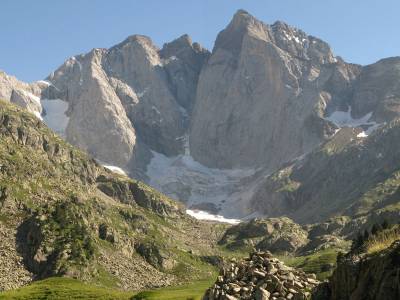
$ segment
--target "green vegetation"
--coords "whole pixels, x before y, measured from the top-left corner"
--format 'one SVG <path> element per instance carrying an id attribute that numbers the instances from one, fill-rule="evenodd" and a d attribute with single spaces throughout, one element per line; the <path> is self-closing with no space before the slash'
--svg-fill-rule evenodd
<path id="1" fill-rule="evenodd" d="M 102 288 L 92 285 L 85 284 L 77 280 L 60 277 L 55 277 L 44 280 L 35 282 L 19 289 L 0 293 L 0 299 L 3 300 L 13 299 L 24 300 L 49 299 L 53 300 L 76 299 L 112 300 L 117 299 L 126 300 L 130 299 L 135 294 L 131 292 L 123 292 L 115 290 Z"/>
<path id="2" fill-rule="evenodd" d="M 278 257 L 286 264 L 292 267 L 301 268 L 307 273 L 316 273 L 318 280 L 323 280 L 329 277 L 332 273 L 336 265 L 336 259 L 339 252 L 335 249 L 325 249 L 308 255 L 295 257 L 288 256 L 284 256 Z"/>
<path id="3" fill-rule="evenodd" d="M 0 293 L 0 300 L 30 300 L 49 299 L 53 300 L 76 299 L 121 300 L 129 299 L 136 300 L 200 300 L 204 294 L 207 288 L 211 286 L 215 280 L 214 276 L 209 280 L 198 281 L 188 284 L 157 289 L 150 291 L 145 291 L 137 293 L 133 292 L 124 292 L 108 288 L 108 289 L 94 285 L 89 285 L 77 280 L 63 277 L 55 277 L 39 281 L 15 290 Z"/>
<path id="4" fill-rule="evenodd" d="M 211 280 L 200 281 L 181 286 L 164 288 L 151 291 L 147 291 L 138 293 L 137 295 L 132 298 L 135 300 L 201 300 L 206 290 L 214 283 L 215 279 Z"/>
<path id="5" fill-rule="evenodd" d="M 370 231 L 366 229 L 363 233 L 359 232 L 359 233 L 352 243 L 351 249 L 351 253 L 359 253 L 364 252 L 370 254 L 378 252 L 387 248 L 395 241 L 400 239 L 400 225 L 390 225 L 386 219 L 381 223 L 374 223 Z"/>
<path id="6" fill-rule="evenodd" d="M 202 258 L 222 255 L 221 249 L 215 246 L 227 225 L 217 225 L 198 222 L 187 216 L 181 205 L 143 183 L 113 173 L 103 168 L 86 154 L 63 141 L 36 118 L 19 107 L 0 101 L 0 229 L 15 230 L 8 234 L 4 243 L 10 245 L 9 256 L 23 258 L 23 265 L 18 266 L 20 272 L 27 270 L 40 279 L 52 276 L 67 275 L 89 283 L 111 288 L 138 290 L 144 286 L 170 284 L 177 285 L 213 277 L 218 268 Z M 9 287 L 21 283 L 16 271 L 7 278 L 0 276 L 0 286 Z M 0 256 L 0 264 L 7 265 L 8 256 Z"/>
<path id="7" fill-rule="evenodd" d="M 400 239 L 400 227 L 398 226 L 393 226 L 393 227 L 381 230 L 376 233 L 371 235 L 365 242 L 365 246 L 367 254 L 372 254 L 388 248 L 393 242 Z"/>

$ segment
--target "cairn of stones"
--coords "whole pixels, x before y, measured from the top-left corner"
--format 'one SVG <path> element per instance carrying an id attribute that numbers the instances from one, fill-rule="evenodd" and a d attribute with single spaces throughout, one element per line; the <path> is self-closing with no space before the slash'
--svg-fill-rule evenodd
<path id="1" fill-rule="evenodd" d="M 311 299 L 311 290 L 320 283 L 316 278 L 315 274 L 307 274 L 302 270 L 289 267 L 285 265 L 278 259 L 273 257 L 270 252 L 252 252 L 249 257 L 240 261 L 232 260 L 222 268 L 218 277 L 214 285 L 208 289 L 202 300 L 229 300 L 244 299 L 267 300 L 302 300 Z"/>

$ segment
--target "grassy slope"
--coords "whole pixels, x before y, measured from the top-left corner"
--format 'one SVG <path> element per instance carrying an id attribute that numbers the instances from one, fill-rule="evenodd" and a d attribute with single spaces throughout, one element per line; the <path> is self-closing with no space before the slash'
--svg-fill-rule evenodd
<path id="1" fill-rule="evenodd" d="M 123 292 L 115 290 L 102 288 L 97 286 L 85 284 L 77 280 L 59 277 L 56 277 L 37 282 L 19 289 L 0 293 L 0 299 L 16 299 L 20 300 L 48 299 L 97 299 L 101 300 L 116 299 L 129 299 L 133 296 L 133 292 Z"/>
<path id="2" fill-rule="evenodd" d="M 52 299 L 56 300 L 69 299 L 97 299 L 102 300 L 115 299 L 128 300 L 126 299 L 140 300 L 186 300 L 191 299 L 196 300 L 200 300 L 207 288 L 212 285 L 215 279 L 199 281 L 184 285 L 172 287 L 162 288 L 150 291 L 146 291 L 138 293 L 130 292 L 123 292 L 113 289 L 106 289 L 98 286 L 86 284 L 74 279 L 59 277 L 55 277 L 40 281 L 19 289 L 0 293 L 0 300 L 16 299 L 21 300 Z"/>
<path id="3" fill-rule="evenodd" d="M 333 270 L 332 266 L 336 265 L 336 258 L 338 252 L 334 249 L 327 249 L 308 255 L 304 256 L 292 257 L 288 256 L 284 257 L 280 257 L 280 259 L 290 266 L 298 268 L 302 268 L 306 273 L 316 273 L 318 280 L 323 280 L 327 278 L 331 275 Z"/>
<path id="4" fill-rule="evenodd" d="M 150 291 L 140 292 L 132 298 L 135 300 L 195 300 L 201 300 L 207 288 L 208 288 L 214 283 L 215 279 L 211 280 L 205 280 L 192 283 L 185 285 L 175 287 L 171 287 Z"/>

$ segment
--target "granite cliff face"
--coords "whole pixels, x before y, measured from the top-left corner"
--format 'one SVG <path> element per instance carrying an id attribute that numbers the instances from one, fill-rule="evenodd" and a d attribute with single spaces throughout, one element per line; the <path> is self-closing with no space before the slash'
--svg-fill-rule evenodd
<path id="1" fill-rule="evenodd" d="M 398 117 L 400 98 L 400 58 L 389 58 L 365 67 L 348 63 L 335 56 L 327 43 L 282 22 L 267 25 L 240 9 L 228 25 L 218 36 L 211 53 L 184 35 L 158 49 L 148 37 L 135 35 L 109 49 L 94 49 L 86 54 L 71 57 L 45 80 L 27 84 L 2 73 L 0 77 L 0 97 L 23 106 L 35 114 L 66 140 L 87 151 L 102 163 L 121 167 L 132 176 L 143 180 L 165 193 L 192 206 L 229 216 L 240 217 L 262 213 L 271 216 L 288 214 L 297 221 L 308 217 L 306 213 L 295 213 L 306 200 L 290 193 L 291 200 L 281 196 L 282 191 L 276 193 L 270 182 L 272 174 L 297 159 L 305 156 L 314 158 L 319 145 L 340 140 L 339 144 L 350 139 L 366 139 L 376 129 Z M 329 175 L 329 165 L 322 161 L 318 167 Z M 332 207 L 326 217 L 342 211 L 343 207 Z M 308 179 L 310 172 L 302 172 L 300 181 Z M 341 198 L 335 204 L 343 203 L 347 199 Z M 373 169 L 371 177 L 378 178 Z"/>
<path id="2" fill-rule="evenodd" d="M 359 71 L 359 67 L 349 65 L 336 58 L 327 44 L 281 22 L 269 26 L 257 20 L 244 11 L 238 11 L 227 28 L 218 35 L 212 54 L 200 75 L 190 137 L 190 149 L 195 159 L 209 166 L 223 168 L 264 166 L 270 169 L 276 168 L 280 164 L 309 151 L 322 141 L 332 135 L 334 131 L 331 125 L 322 119 L 325 107 L 335 101 L 343 90 L 353 81 Z M 211 114 L 209 108 L 214 107 Z"/>
<path id="3" fill-rule="evenodd" d="M 208 53 L 197 44 L 193 44 L 188 36 L 184 36 L 168 44 L 161 50 L 157 49 L 147 37 L 135 35 L 128 38 L 121 43 L 109 49 L 94 49 L 88 54 L 72 58 L 47 78 L 61 93 L 70 106 L 67 113 L 71 119 L 66 130 L 67 140 L 87 150 L 102 161 L 122 167 L 135 166 L 134 160 L 138 155 L 141 160 L 148 158 L 151 150 L 170 156 L 183 152 L 183 136 L 187 126 L 187 118 L 193 102 L 191 99 L 201 63 Z"/>

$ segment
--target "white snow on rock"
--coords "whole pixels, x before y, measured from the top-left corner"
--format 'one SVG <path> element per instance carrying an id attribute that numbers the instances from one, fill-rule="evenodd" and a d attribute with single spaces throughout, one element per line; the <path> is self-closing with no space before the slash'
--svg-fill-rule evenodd
<path id="1" fill-rule="evenodd" d="M 168 157 L 160 153 L 152 151 L 153 157 L 147 167 L 148 184 L 174 199 L 185 201 L 188 208 L 203 203 L 212 203 L 225 218 L 241 218 L 252 212 L 248 212 L 248 202 L 255 191 L 256 184 L 258 184 L 258 180 L 254 180 L 256 170 L 252 169 L 221 169 L 209 168 L 194 160 L 190 155 L 187 136 L 183 136 L 185 147 L 185 154 L 172 157 Z M 243 184 L 242 180 L 248 183 L 249 184 Z"/>
<path id="2" fill-rule="evenodd" d="M 121 168 L 116 166 L 108 165 L 102 165 L 106 168 L 110 170 L 115 173 L 119 173 L 118 174 L 127 176 L 127 173 Z"/>
<path id="3" fill-rule="evenodd" d="M 219 222 L 223 223 L 236 224 L 240 223 L 240 220 L 238 219 L 229 219 L 224 217 L 220 215 L 214 215 L 204 211 L 198 210 L 189 210 L 189 209 L 185 212 L 189 215 L 199 220 L 206 220 Z"/>
<path id="4" fill-rule="evenodd" d="M 41 102 L 43 109 L 42 118 L 46 125 L 50 128 L 57 134 L 64 138 L 65 138 L 65 130 L 67 126 L 69 121 L 69 117 L 65 114 L 68 109 L 68 103 L 60 99 L 43 99 Z"/>
<path id="5" fill-rule="evenodd" d="M 369 136 L 368 135 L 370 134 L 381 125 L 374 121 L 370 121 L 373 112 L 368 113 L 361 118 L 355 119 L 351 116 L 351 109 L 350 105 L 347 111 L 336 111 L 332 113 L 329 117 L 325 117 L 324 119 L 330 121 L 340 128 L 345 127 L 350 127 L 354 128 L 359 127 L 367 127 L 368 129 L 363 131 L 356 136 L 362 138 Z"/>
<path id="6" fill-rule="evenodd" d="M 52 83 L 46 80 L 40 80 L 36 82 L 39 83 L 43 84 L 47 86 L 51 86 L 52 84 Z"/>
<path id="7" fill-rule="evenodd" d="M 357 133 L 357 137 L 362 138 L 364 138 L 368 136 L 365 131 L 360 132 L 358 135 Z"/>
<path id="8" fill-rule="evenodd" d="M 42 121 L 43 121 L 43 119 L 41 115 L 42 114 L 36 111 L 32 111 L 32 112 L 36 117 Z"/>

